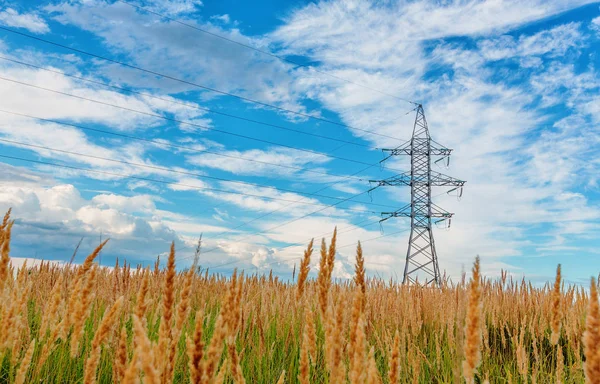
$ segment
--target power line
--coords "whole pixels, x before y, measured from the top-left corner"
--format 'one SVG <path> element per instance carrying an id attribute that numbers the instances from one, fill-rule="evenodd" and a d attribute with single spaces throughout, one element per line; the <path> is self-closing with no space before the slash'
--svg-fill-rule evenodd
<path id="1" fill-rule="evenodd" d="M 137 163 L 91 155 L 38 145 L 0 138 L 0 142 L 3 142 L 26 147 L 34 148 L 76 156 L 111 162 L 143 168 L 163 171 L 165 172 L 192 176 L 224 182 L 236 184 L 240 184 L 250 186 L 267 189 L 271 189 L 279 192 L 292 193 L 304 196 L 318 197 L 335 200 L 343 200 L 342 198 L 331 196 L 314 194 L 276 187 L 262 184 L 229 179 L 205 175 L 197 173 L 172 169 L 165 167 Z M 389 205 L 358 201 L 357 203 L 382 207 L 395 208 Z"/>
<path id="2" fill-rule="evenodd" d="M 121 93 L 126 92 L 162 101 L 212 113 L 244 121 L 305 135 L 338 142 L 361 147 L 371 150 L 378 150 L 379 148 L 353 141 L 345 140 L 323 135 L 292 128 L 235 115 L 196 105 L 180 101 L 174 98 L 169 99 L 144 92 L 136 91 L 132 89 L 112 85 L 104 82 L 66 73 L 61 71 L 54 70 L 22 61 L 0 56 L 0 59 L 55 74 L 67 77 L 97 85 L 117 90 Z"/>
<path id="3" fill-rule="evenodd" d="M 216 38 L 244 47 L 269 56 L 294 65 L 298 67 L 307 68 L 312 70 L 318 73 L 326 75 L 341 81 L 373 91 L 377 93 L 416 105 L 419 104 L 407 99 L 361 84 L 318 69 L 315 67 L 308 64 L 303 64 L 279 55 L 274 54 L 268 51 L 257 48 L 212 32 L 196 26 L 148 9 L 144 7 L 136 5 L 124 0 L 115 0 L 137 9 L 160 17 L 176 23 L 193 29 Z"/>
<path id="4" fill-rule="evenodd" d="M 156 118 L 162 119 L 168 121 L 191 126 L 224 134 L 272 145 L 294 150 L 305 152 L 333 159 L 364 165 L 370 165 L 370 164 L 362 161 L 331 155 L 308 149 L 296 147 L 250 136 L 235 133 L 215 128 L 202 125 L 188 121 L 181 120 L 147 112 L 142 111 L 105 102 L 52 89 L 43 87 L 36 85 L 7 78 L 0 76 L 0 80 L 6 81 L 30 87 L 41 90 L 70 97 L 103 105 Z M 393 170 L 395 169 L 387 168 Z"/>
<path id="5" fill-rule="evenodd" d="M 310 173 L 341 178 L 347 178 L 348 176 L 314 170 L 296 166 L 267 162 L 240 156 L 222 153 L 175 144 L 159 140 L 145 138 L 137 136 L 109 131 L 60 121 L 17 112 L 0 109 L 0 112 L 46 122 L 93 132 L 95 132 L 133 140 L 150 143 L 163 147 L 167 147 L 176 149 L 199 153 L 204 153 L 222 157 L 241 160 L 261 164 L 278 167 L 297 170 Z M 352 177 L 359 181 L 366 181 L 361 178 Z"/>
<path id="6" fill-rule="evenodd" d="M 105 175 L 123 178 L 124 179 L 132 179 L 168 185 L 180 186 L 192 189 L 224 193 L 277 201 L 296 203 L 304 205 L 322 206 L 324 210 L 332 207 L 333 206 L 319 203 L 306 203 L 285 199 L 267 196 L 257 195 L 241 192 L 224 190 L 215 188 L 203 187 L 182 183 L 131 175 L 122 174 L 113 172 L 96 170 L 86 168 L 63 164 L 54 163 L 45 161 L 29 159 L 15 156 L 3 155 L 0 154 L 0 158 L 4 158 L 60 168 Z M 338 209 L 366 213 L 376 213 L 371 211 L 367 211 L 349 208 L 340 208 Z M 343 202 L 350 200 L 350 198 L 346 199 L 342 199 L 336 206 Z M 360 194 L 361 195 L 367 192 L 366 191 Z"/>
<path id="7" fill-rule="evenodd" d="M 0 26 L 0 30 L 2 30 L 31 39 L 75 52 L 95 58 L 103 60 L 129 68 L 191 86 L 238 99 L 244 101 L 296 115 L 339 126 L 348 128 L 399 141 L 403 140 L 391 136 L 337 122 L 320 117 L 297 111 L 292 110 L 231 93 L 168 75 L 113 59 L 97 54 L 92 53 L 32 35 L 2 26 Z"/>

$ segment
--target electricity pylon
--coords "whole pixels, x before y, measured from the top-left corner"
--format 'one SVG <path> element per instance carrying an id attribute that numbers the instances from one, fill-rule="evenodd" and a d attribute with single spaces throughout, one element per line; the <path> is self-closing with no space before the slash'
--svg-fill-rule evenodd
<path id="1" fill-rule="evenodd" d="M 444 210 L 432 202 L 432 187 L 453 187 L 448 192 L 457 191 L 458 196 L 462 195 L 462 188 L 465 182 L 432 170 L 432 157 L 439 157 L 434 163 L 444 162 L 449 166 L 449 160 L 452 150 L 442 146 L 431 139 L 422 105 L 418 103 L 412 138 L 409 142 L 394 149 L 383 149 L 388 155 L 382 162 L 393 156 L 408 155 L 411 159 L 411 171 L 400 174 L 387 179 L 369 181 L 377 184 L 372 190 L 382 186 L 411 186 L 411 203 L 393 212 L 383 212 L 380 223 L 393 217 L 411 217 L 411 228 L 402 283 L 417 283 L 419 275 L 425 275 L 424 285 L 434 284 L 439 287 L 441 280 L 432 228 L 432 223 L 448 222 L 448 228 L 453 214 Z"/>

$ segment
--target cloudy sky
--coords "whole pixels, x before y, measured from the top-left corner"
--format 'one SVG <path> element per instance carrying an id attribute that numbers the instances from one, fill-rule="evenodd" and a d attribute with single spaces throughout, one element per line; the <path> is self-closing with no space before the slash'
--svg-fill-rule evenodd
<path id="1" fill-rule="evenodd" d="M 577 283 L 600 271 L 598 239 L 600 220 L 598 172 L 600 168 L 600 3 L 586 0 L 486 1 L 320 1 L 146 0 L 142 1 L 85 0 L 35 2 L 0 1 L 0 211 L 12 207 L 15 220 L 13 257 L 68 260 L 82 238 L 79 260 L 103 238 L 112 238 L 100 262 L 110 266 L 117 259 L 150 265 L 176 241 L 180 268 L 190 264 L 197 237 L 203 233 L 204 249 L 201 265 L 226 274 L 236 267 L 251 271 L 274 271 L 287 278 L 310 238 L 329 237 L 335 226 L 340 230 L 337 277 L 351 274 L 356 241 L 363 240 L 369 273 L 387 278 L 402 275 L 409 227 L 405 220 L 389 220 L 379 227 L 379 212 L 397 209 L 408 202 L 409 190 L 402 188 L 380 188 L 368 196 L 369 180 L 391 177 L 408 168 L 407 158 L 395 157 L 380 168 L 381 148 L 396 148 L 411 136 L 414 114 L 412 100 L 423 104 L 433 138 L 454 150 L 449 169 L 441 165 L 434 170 L 468 181 L 462 198 L 434 189 L 435 202 L 455 214 L 451 227 L 434 230 L 441 268 L 456 278 L 480 254 L 486 274 L 494 276 L 503 268 L 536 281 L 549 279 L 560 262 L 568 280 Z"/>

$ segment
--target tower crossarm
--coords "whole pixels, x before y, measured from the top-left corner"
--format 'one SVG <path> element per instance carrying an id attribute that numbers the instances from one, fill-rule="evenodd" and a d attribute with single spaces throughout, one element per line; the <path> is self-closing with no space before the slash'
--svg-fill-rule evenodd
<path id="1" fill-rule="evenodd" d="M 443 209 L 435 204 L 431 203 L 431 212 L 427 211 L 415 211 L 414 215 L 423 218 L 446 219 L 450 219 L 454 214 Z M 382 212 L 381 215 L 382 217 L 381 222 L 393 217 L 412 217 L 412 211 L 411 204 L 409 204 L 393 212 Z"/>
<path id="2" fill-rule="evenodd" d="M 369 182 L 376 185 L 372 190 L 380 186 L 406 186 L 419 185 L 445 187 L 443 186 L 462 187 L 466 182 L 466 181 L 454 178 L 435 171 L 430 171 L 430 174 L 415 174 L 411 175 L 409 171 L 386 179 L 378 180 L 370 180 Z"/>
<path id="3" fill-rule="evenodd" d="M 391 156 L 406 155 L 410 156 L 412 153 L 412 149 L 410 143 L 409 145 L 392 149 L 382 149 L 382 151 L 390 154 L 385 159 L 389 158 Z M 428 153 L 432 156 L 438 156 L 447 157 L 451 155 L 452 149 L 442 147 L 438 147 L 431 143 L 430 152 Z"/>

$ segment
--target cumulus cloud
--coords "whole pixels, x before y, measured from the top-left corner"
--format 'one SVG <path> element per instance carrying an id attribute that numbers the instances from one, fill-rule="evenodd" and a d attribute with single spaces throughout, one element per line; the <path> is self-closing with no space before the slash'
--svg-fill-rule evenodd
<path id="1" fill-rule="evenodd" d="M 7 26 L 11 27 L 24 28 L 34 33 L 43 34 L 47 33 L 51 30 L 45 20 L 35 13 L 20 13 L 16 10 L 12 8 L 6 8 L 0 12 L 0 23 Z"/>

